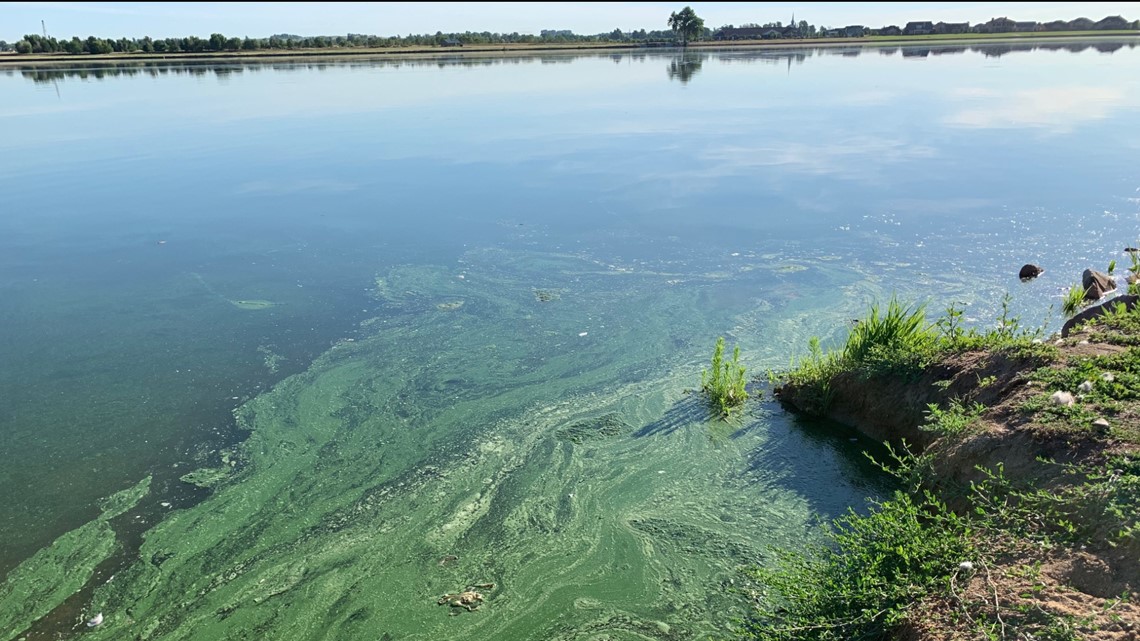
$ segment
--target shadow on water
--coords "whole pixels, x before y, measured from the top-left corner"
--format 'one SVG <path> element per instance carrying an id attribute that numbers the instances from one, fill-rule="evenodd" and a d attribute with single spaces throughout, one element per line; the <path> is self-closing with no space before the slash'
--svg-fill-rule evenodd
<path id="1" fill-rule="evenodd" d="M 848 494 L 853 490 L 864 498 L 887 494 L 895 487 L 894 478 L 881 470 L 871 459 L 882 462 L 888 459 L 888 452 L 885 446 L 862 435 L 854 429 L 829 420 L 793 415 L 780 409 L 776 403 L 772 403 L 774 411 L 755 422 L 762 423 L 767 435 L 762 445 L 749 454 L 746 467 L 742 474 L 794 491 L 810 504 L 813 512 L 835 518 L 847 507 L 823 488 L 836 479 L 844 479 L 850 486 L 845 490 Z M 755 426 L 749 425 L 741 429 L 750 431 Z"/>
<path id="2" fill-rule="evenodd" d="M 693 423 L 703 423 L 715 418 L 705 401 L 698 394 L 687 394 L 666 411 L 661 418 L 642 427 L 634 433 L 635 437 L 666 435 Z"/>

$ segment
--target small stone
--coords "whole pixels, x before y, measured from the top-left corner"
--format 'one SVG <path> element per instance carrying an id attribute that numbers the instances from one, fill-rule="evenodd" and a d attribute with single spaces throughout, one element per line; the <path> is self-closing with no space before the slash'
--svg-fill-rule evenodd
<path id="1" fill-rule="evenodd" d="M 1101 379 L 1107 382 L 1113 382 L 1115 379 L 1114 375 L 1110 372 L 1106 372 L 1101 375 Z"/>
<path id="2" fill-rule="evenodd" d="M 1062 346 L 1064 343 L 1063 339 L 1057 339 L 1054 343 L 1054 345 L 1058 346 Z"/>
<path id="3" fill-rule="evenodd" d="M 1098 418 L 1092 422 L 1092 425 L 1099 428 L 1106 429 L 1110 427 L 1109 423 L 1106 419 L 1102 418 Z"/>
<path id="4" fill-rule="evenodd" d="M 97 613 L 93 618 L 89 619 L 86 623 L 87 627 L 96 627 L 100 625 L 104 622 L 104 615 L 101 613 Z"/>
<path id="5" fill-rule="evenodd" d="M 959 570 L 963 572 L 970 572 L 974 570 L 974 565 L 969 561 L 962 561 L 959 566 Z"/>
<path id="6" fill-rule="evenodd" d="M 1079 341 L 1078 345 L 1086 345 L 1090 344 L 1088 340 L 1086 339 L 1087 340 L 1083 340 Z"/>
<path id="7" fill-rule="evenodd" d="M 1055 404 L 1065 406 L 1072 406 L 1075 402 L 1075 398 L 1070 392 L 1058 391 L 1052 394 L 1051 399 Z"/>
<path id="8" fill-rule="evenodd" d="M 1034 344 L 1042 344 L 1043 342 L 1043 340 L 1039 338 L 1036 338 L 1032 340 L 1033 345 Z"/>
<path id="9" fill-rule="evenodd" d="M 1078 388 L 1079 392 L 1087 394 L 1093 390 L 1094 385 L 1092 381 L 1086 380 L 1080 384 Z"/>

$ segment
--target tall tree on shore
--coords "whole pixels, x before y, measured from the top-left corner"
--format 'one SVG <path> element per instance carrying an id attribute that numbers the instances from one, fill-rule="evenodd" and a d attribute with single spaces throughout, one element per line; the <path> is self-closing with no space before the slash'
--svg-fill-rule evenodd
<path id="1" fill-rule="evenodd" d="M 679 12 L 673 12 L 670 16 L 668 22 L 668 26 L 676 33 L 682 37 L 683 44 L 687 46 L 688 42 L 701 34 L 704 28 L 704 20 L 698 17 L 690 6 L 686 6 Z"/>

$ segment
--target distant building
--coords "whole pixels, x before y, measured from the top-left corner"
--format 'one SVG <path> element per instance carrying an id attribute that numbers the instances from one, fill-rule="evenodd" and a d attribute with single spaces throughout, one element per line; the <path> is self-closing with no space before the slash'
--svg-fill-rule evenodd
<path id="1" fill-rule="evenodd" d="M 1099 30 L 1123 30 L 1133 28 L 1133 25 L 1126 20 L 1121 16 L 1110 16 L 1096 22 L 1093 28 Z"/>
<path id="2" fill-rule="evenodd" d="M 1043 31 L 1064 31 L 1069 30 L 1070 27 L 1068 22 L 1061 20 L 1051 21 L 1051 22 L 1042 24 L 1041 27 Z"/>
<path id="3" fill-rule="evenodd" d="M 902 29 L 895 25 L 890 25 L 882 28 L 878 30 L 880 32 L 875 35 L 889 36 L 897 36 L 902 35 Z"/>
<path id="4" fill-rule="evenodd" d="M 992 19 L 984 24 L 977 25 L 974 30 L 979 33 L 1006 33 L 1013 32 L 1016 27 L 1016 23 L 1012 20 L 1005 17 Z"/>
<path id="5" fill-rule="evenodd" d="M 908 22 L 902 31 L 906 35 L 925 35 L 933 33 L 934 26 L 932 22 L 928 21 L 918 21 L 916 22 Z"/>
<path id="6" fill-rule="evenodd" d="M 1094 22 L 1087 18 L 1082 17 L 1074 20 L 1068 23 L 1069 30 L 1078 31 L 1083 31 L 1092 30 L 1094 27 Z"/>
<path id="7" fill-rule="evenodd" d="M 1014 23 L 1014 30 L 1017 32 L 1035 32 L 1039 30 L 1039 24 L 1035 21 L 1020 21 Z"/>
<path id="8" fill-rule="evenodd" d="M 960 23 L 951 23 L 939 22 L 933 26 L 933 33 L 938 34 L 964 34 L 970 32 L 970 26 L 968 22 Z"/>
<path id="9" fill-rule="evenodd" d="M 449 38 L 442 41 L 441 46 L 446 47 L 462 47 L 464 43 L 454 38 Z"/>
<path id="10" fill-rule="evenodd" d="M 764 38 L 764 34 L 772 30 L 759 27 L 742 27 L 738 28 L 732 27 L 725 27 L 715 32 L 712 37 L 716 40 L 754 40 Z"/>
<path id="11" fill-rule="evenodd" d="M 863 25 L 852 25 L 844 27 L 844 35 L 847 37 L 865 37 L 867 30 Z"/>

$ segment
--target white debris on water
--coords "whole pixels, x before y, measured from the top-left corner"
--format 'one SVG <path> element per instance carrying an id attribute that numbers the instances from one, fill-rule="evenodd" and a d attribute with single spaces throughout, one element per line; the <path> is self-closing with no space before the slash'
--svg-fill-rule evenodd
<path id="1" fill-rule="evenodd" d="M 104 620 L 104 615 L 100 612 L 86 622 L 87 627 L 96 627 L 102 624 Z"/>

